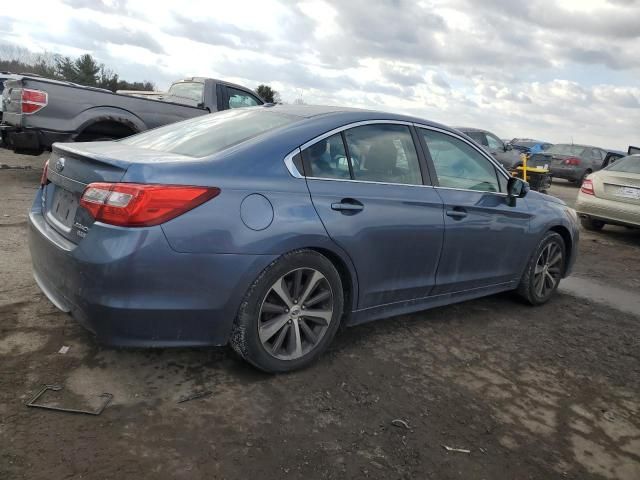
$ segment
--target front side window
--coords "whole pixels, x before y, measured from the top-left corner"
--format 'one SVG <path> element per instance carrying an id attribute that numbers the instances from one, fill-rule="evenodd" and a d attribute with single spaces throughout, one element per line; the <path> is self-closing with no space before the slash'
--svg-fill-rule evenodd
<path id="1" fill-rule="evenodd" d="M 504 150 L 504 144 L 496 137 L 492 135 L 487 133 L 486 136 L 489 148 L 493 150 L 500 151 Z"/>
<path id="2" fill-rule="evenodd" d="M 250 94 L 246 92 L 233 88 L 227 87 L 229 98 L 229 108 L 236 108 L 256 106 L 259 104 L 258 100 Z"/>
<path id="3" fill-rule="evenodd" d="M 415 146 L 409 129 L 406 125 L 384 124 L 373 124 L 349 129 L 344 132 L 346 141 L 350 156 L 354 180 L 415 185 L 422 185 L 422 178 Z"/>
<path id="4" fill-rule="evenodd" d="M 170 97 L 171 96 L 192 100 L 196 102 L 202 102 L 203 98 L 204 84 L 199 82 L 180 82 L 178 83 L 174 83 L 170 88 L 168 93 Z"/>
<path id="5" fill-rule="evenodd" d="M 473 148 L 465 142 L 449 135 L 425 129 L 419 129 L 425 141 L 434 165 L 439 185 L 443 187 L 492 192 L 500 192 L 500 187 L 496 170 L 492 163 Z"/>
<path id="6" fill-rule="evenodd" d="M 321 140 L 302 151 L 302 155 L 306 164 L 305 171 L 306 175 L 310 177 L 336 179 L 351 179 L 350 175 L 349 164 L 341 134 L 338 133 L 327 138 Z"/>

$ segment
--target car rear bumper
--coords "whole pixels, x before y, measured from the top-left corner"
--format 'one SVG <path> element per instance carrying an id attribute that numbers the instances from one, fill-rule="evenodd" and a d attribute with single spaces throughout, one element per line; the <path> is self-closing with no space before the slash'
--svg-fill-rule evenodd
<path id="1" fill-rule="evenodd" d="M 602 221 L 613 224 L 640 228 L 640 208 L 636 205 L 626 203 L 602 198 L 584 194 L 580 191 L 576 203 L 576 210 L 580 217 L 584 217 Z"/>
<path id="2" fill-rule="evenodd" d="M 34 276 L 41 289 L 54 305 L 73 316 L 82 325 L 95 334 L 100 343 L 116 346 L 152 347 L 226 345 L 240 303 L 250 284 L 275 257 L 270 255 L 191 254 L 178 253 L 171 249 L 160 227 L 126 229 L 96 223 L 78 246 L 68 241 L 49 226 L 35 202 L 29 217 L 29 244 L 33 265 Z"/>
<path id="3" fill-rule="evenodd" d="M 37 129 L 23 129 L 9 125 L 0 125 L 0 137 L 4 146 L 15 151 L 38 154 L 45 150 L 51 149 L 51 145 L 56 142 L 66 142 L 71 141 L 73 132 L 62 132 Z"/>
<path id="4" fill-rule="evenodd" d="M 549 169 L 551 173 L 554 178 L 559 178 L 568 180 L 573 181 L 577 181 L 581 179 L 584 173 L 584 170 L 576 170 L 575 168 L 558 166 L 554 166 L 550 165 Z"/>

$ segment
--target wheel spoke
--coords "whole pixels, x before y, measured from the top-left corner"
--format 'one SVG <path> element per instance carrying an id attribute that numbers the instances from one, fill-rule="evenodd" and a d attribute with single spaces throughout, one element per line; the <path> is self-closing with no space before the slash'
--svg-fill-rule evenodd
<path id="1" fill-rule="evenodd" d="M 294 321 L 292 325 L 293 325 L 293 333 L 292 337 L 293 345 L 293 356 L 296 358 L 302 356 L 302 345 L 299 325 L 297 321 Z"/>
<path id="2" fill-rule="evenodd" d="M 324 290 L 322 291 L 311 298 L 304 303 L 305 307 L 307 308 L 323 301 L 331 297 L 331 292 L 328 290 Z"/>
<path id="3" fill-rule="evenodd" d="M 283 326 L 287 324 L 289 317 L 286 313 L 275 317 L 268 321 L 261 324 L 259 328 L 259 336 L 262 342 L 266 342 L 272 338 Z"/>
<path id="4" fill-rule="evenodd" d="M 535 283 L 536 293 L 540 296 L 542 296 L 543 292 L 544 280 L 544 274 L 541 273 L 539 276 L 535 277 Z"/>
<path id="5" fill-rule="evenodd" d="M 304 310 L 303 317 L 323 325 L 328 325 L 331 319 L 333 314 L 333 310 Z"/>
<path id="6" fill-rule="evenodd" d="M 278 351 L 281 347 L 286 337 L 287 333 L 290 329 L 290 325 L 289 324 L 285 324 L 285 325 L 280 331 L 272 347 L 272 353 L 276 355 Z"/>
<path id="7" fill-rule="evenodd" d="M 304 304 L 309 296 L 315 289 L 318 284 L 324 277 L 320 272 L 314 270 L 312 275 L 307 284 L 304 291 L 299 299 L 299 304 Z"/>
<path id="8" fill-rule="evenodd" d="M 562 254 L 559 252 L 557 252 L 549 261 L 549 266 L 553 266 L 562 261 Z"/>
<path id="9" fill-rule="evenodd" d="M 314 345 L 318 342 L 318 338 L 316 335 L 303 319 L 298 320 L 298 324 L 309 341 Z"/>
<path id="10" fill-rule="evenodd" d="M 288 308 L 292 308 L 293 302 L 287 289 L 286 283 L 284 281 L 284 277 L 276 282 L 272 287 L 272 291 L 274 291 L 281 299 L 285 303 Z"/>
<path id="11" fill-rule="evenodd" d="M 542 272 L 544 267 L 541 265 L 537 264 L 535 267 L 534 274 L 536 277 Z"/>
<path id="12" fill-rule="evenodd" d="M 549 289 L 553 288 L 555 285 L 555 279 L 549 272 L 545 272 L 545 281 L 549 280 Z"/>
<path id="13" fill-rule="evenodd" d="M 276 313 L 281 314 L 285 313 L 285 307 L 280 305 L 272 304 L 274 303 L 265 302 L 262 307 L 262 313 Z"/>
<path id="14" fill-rule="evenodd" d="M 303 270 L 299 269 L 295 271 L 294 275 L 293 286 L 294 284 L 293 298 L 297 300 L 300 296 L 301 291 L 303 287 L 302 283 L 303 277 Z"/>

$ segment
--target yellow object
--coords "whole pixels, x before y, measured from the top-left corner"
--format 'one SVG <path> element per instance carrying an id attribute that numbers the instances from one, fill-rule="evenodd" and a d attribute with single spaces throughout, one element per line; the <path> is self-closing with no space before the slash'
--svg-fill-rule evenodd
<path id="1" fill-rule="evenodd" d="M 527 167 L 526 170 L 528 172 L 545 174 L 549 172 L 549 170 L 542 167 Z M 519 166 L 518 168 L 517 166 L 517 170 L 523 171 L 524 170 L 523 166 Z"/>
<path id="2" fill-rule="evenodd" d="M 526 183 L 527 179 L 527 155 L 525 154 L 521 154 L 521 157 L 523 161 L 523 167 L 522 165 L 523 175 L 523 179 Z"/>

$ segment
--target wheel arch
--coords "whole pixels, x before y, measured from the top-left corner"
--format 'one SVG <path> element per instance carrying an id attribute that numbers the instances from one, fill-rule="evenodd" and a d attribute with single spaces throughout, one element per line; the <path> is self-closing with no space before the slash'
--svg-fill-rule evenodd
<path id="1" fill-rule="evenodd" d="M 120 135 L 119 138 L 140 132 L 147 129 L 145 123 L 136 115 L 124 109 L 109 107 L 94 107 L 84 111 L 76 118 L 77 126 L 75 130 L 77 132 L 74 136 L 75 141 L 84 134 L 90 133 L 101 133 L 106 135 L 110 132 Z"/>
<path id="2" fill-rule="evenodd" d="M 307 247 L 311 250 L 318 252 L 330 260 L 338 272 L 342 281 L 345 297 L 344 305 L 349 307 L 348 311 L 346 308 L 344 314 L 348 316 L 351 312 L 357 308 L 358 292 L 356 272 L 347 260 L 340 254 L 325 247 Z"/>
<path id="3" fill-rule="evenodd" d="M 573 238 L 568 228 L 562 225 L 557 225 L 550 227 L 548 231 L 554 232 L 559 234 L 563 239 L 565 246 L 566 253 L 567 259 L 565 262 L 565 272 L 563 272 L 563 276 L 565 275 L 567 270 L 567 266 L 572 264 L 573 260 L 574 251 Z"/>

